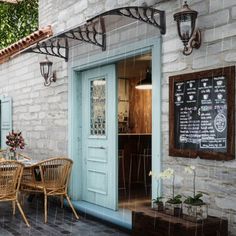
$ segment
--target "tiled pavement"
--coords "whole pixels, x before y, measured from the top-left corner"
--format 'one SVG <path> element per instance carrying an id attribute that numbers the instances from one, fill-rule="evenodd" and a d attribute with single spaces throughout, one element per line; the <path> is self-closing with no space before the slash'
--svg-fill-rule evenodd
<path id="1" fill-rule="evenodd" d="M 111 226 L 109 226 L 80 214 L 80 219 L 76 220 L 72 213 L 71 209 L 65 207 L 61 209 L 59 204 L 52 201 L 49 202 L 48 219 L 48 223 L 46 224 L 43 223 L 44 216 L 43 209 L 43 201 L 38 197 L 33 200 L 32 204 L 25 201 L 23 208 L 31 226 L 30 229 L 26 226 L 17 208 L 16 213 L 15 217 L 12 214 L 12 207 L 11 203 L 6 203 L 0 202 L 0 236 L 57 236 L 61 236 L 65 235 L 72 236 L 108 236 L 112 235 L 117 236 L 125 236 L 129 235 L 129 234 Z"/>

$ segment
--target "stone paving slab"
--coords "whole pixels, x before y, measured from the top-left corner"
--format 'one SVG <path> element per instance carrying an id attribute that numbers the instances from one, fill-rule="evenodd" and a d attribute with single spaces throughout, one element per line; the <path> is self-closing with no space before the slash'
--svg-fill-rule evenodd
<path id="1" fill-rule="evenodd" d="M 69 208 L 65 208 L 61 209 L 59 205 L 53 201 L 49 201 L 48 216 L 48 223 L 44 225 L 44 218 L 43 201 L 39 198 L 35 198 L 32 203 L 25 201 L 23 208 L 31 226 L 30 229 L 26 226 L 17 208 L 16 213 L 15 217 L 12 214 L 12 204 L 8 203 L 0 202 L 0 236 L 59 236 L 63 235 L 74 236 L 108 236 L 112 235 L 117 236 L 125 236 L 130 235 L 114 227 L 84 216 L 80 214 L 80 219 L 76 220 L 72 212 Z"/>

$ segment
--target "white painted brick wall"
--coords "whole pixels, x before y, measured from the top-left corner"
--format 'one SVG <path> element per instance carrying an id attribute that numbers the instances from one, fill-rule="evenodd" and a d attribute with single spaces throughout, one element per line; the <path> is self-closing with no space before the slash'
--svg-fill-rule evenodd
<path id="1" fill-rule="evenodd" d="M 21 130 L 25 139 L 26 145 L 24 152 L 33 157 L 34 158 L 41 159 L 53 156 L 60 156 L 67 155 L 67 145 L 61 145 L 62 141 L 67 142 L 67 115 L 68 106 L 65 106 L 65 102 L 67 105 L 67 92 L 68 94 L 67 83 L 60 75 L 67 76 L 67 71 L 65 66 L 63 74 L 59 71 L 63 68 L 57 67 L 57 59 L 51 57 L 50 60 L 54 61 L 54 67 L 58 73 L 58 79 L 59 83 L 54 83 L 48 88 L 43 85 L 43 79 L 40 74 L 39 65 L 39 61 L 43 59 L 43 57 L 36 54 L 23 54 L 18 56 L 6 63 L 0 65 L 0 94 L 5 94 L 13 98 L 13 128 L 17 130 Z M 48 144 L 49 140 L 54 140 L 55 148 L 49 147 Z M 59 119 L 61 125 L 56 125 Z M 64 81 L 61 86 L 60 81 Z M 61 94 L 66 94 L 66 96 L 61 96 Z M 55 130 L 59 130 L 56 134 Z M 60 148 L 57 147 L 64 147 L 64 149 Z M 56 105 L 53 107 L 49 105 Z M 64 122 L 61 122 L 62 118 Z"/>

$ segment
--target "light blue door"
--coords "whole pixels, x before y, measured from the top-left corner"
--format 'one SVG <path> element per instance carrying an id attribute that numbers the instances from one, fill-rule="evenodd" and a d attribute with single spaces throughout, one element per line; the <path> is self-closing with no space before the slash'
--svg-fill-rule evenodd
<path id="1" fill-rule="evenodd" d="M 0 149 L 3 149 L 7 147 L 6 142 L 6 137 L 8 133 L 12 131 L 12 101 L 11 97 L 4 97 L 0 96 L 1 107 L 0 112 L 0 117 L 1 129 L 0 133 L 1 141 L 1 145 Z"/>
<path id="2" fill-rule="evenodd" d="M 117 183 L 117 108 L 116 99 L 117 101 L 116 84 L 116 78 L 115 65 L 107 65 L 109 66 L 104 66 L 82 72 L 82 156 L 83 160 L 82 164 L 83 168 L 83 173 L 82 177 L 83 189 L 82 197 L 85 201 L 115 210 L 117 209 L 117 192 L 118 190 Z"/>

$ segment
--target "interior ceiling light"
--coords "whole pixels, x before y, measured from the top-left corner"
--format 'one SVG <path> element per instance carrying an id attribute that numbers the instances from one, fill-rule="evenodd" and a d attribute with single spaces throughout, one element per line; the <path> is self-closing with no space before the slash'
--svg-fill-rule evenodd
<path id="1" fill-rule="evenodd" d="M 141 80 L 142 81 L 139 81 L 135 87 L 137 89 L 144 90 L 148 90 L 152 89 L 152 77 L 151 73 L 150 68 L 147 68 L 146 73 L 145 79 Z"/>

